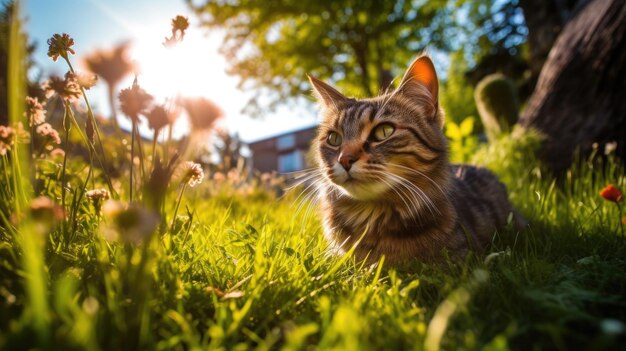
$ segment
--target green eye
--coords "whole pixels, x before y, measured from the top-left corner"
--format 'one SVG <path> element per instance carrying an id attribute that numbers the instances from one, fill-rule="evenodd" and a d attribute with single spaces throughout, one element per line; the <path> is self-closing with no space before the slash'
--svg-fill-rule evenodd
<path id="1" fill-rule="evenodd" d="M 332 146 L 339 146 L 342 142 L 342 136 L 340 135 L 336 132 L 330 132 L 327 139 L 328 144 L 329 144 Z"/>
<path id="2" fill-rule="evenodd" d="M 395 129 L 392 125 L 388 124 L 379 124 L 374 130 L 374 131 L 373 135 L 375 140 L 380 141 L 381 141 L 387 138 L 393 133 Z"/>

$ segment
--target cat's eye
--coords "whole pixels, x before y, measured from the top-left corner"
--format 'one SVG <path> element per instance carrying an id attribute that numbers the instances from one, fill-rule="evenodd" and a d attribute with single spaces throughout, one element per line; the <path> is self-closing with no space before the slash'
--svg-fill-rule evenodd
<path id="1" fill-rule="evenodd" d="M 373 136 L 376 141 L 381 141 L 387 138 L 394 132 L 395 128 L 390 124 L 385 123 L 379 125 L 374 129 Z"/>
<path id="2" fill-rule="evenodd" d="M 342 136 L 340 135 L 336 132 L 330 132 L 327 138 L 327 141 L 329 145 L 333 146 L 337 146 L 341 145 L 342 141 Z"/>

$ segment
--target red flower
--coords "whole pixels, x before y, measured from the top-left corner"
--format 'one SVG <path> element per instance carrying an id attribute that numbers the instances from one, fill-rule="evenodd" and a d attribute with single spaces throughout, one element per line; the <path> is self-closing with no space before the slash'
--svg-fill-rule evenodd
<path id="1" fill-rule="evenodd" d="M 605 199 L 605 200 L 610 201 L 617 203 L 621 202 L 624 199 L 623 194 L 619 189 L 612 184 L 609 184 L 599 192 L 599 195 Z"/>

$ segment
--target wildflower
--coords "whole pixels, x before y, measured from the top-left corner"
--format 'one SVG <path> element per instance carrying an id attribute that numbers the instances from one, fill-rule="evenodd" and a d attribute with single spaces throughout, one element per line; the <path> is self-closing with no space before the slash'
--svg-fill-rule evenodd
<path id="1" fill-rule="evenodd" d="M 76 81 L 80 87 L 84 88 L 84 89 L 88 90 L 92 87 L 97 83 L 98 76 L 96 75 L 87 74 L 83 73 L 80 73 L 75 75 L 76 79 Z"/>
<path id="2" fill-rule="evenodd" d="M 173 19 L 172 20 L 172 33 L 176 33 L 176 32 L 180 33 L 181 37 L 181 39 L 184 35 L 187 28 L 188 30 L 189 24 L 188 18 L 180 15 L 178 15 Z"/>
<path id="3" fill-rule="evenodd" d="M 71 48 L 74 44 L 74 41 L 68 34 L 64 33 L 62 35 L 58 34 L 54 34 L 52 37 L 47 40 L 49 47 L 48 51 L 48 55 L 53 61 L 57 60 L 59 56 L 67 60 L 68 58 L 68 52 L 74 55 L 75 51 Z"/>
<path id="4" fill-rule="evenodd" d="M 0 125 L 0 156 L 6 155 L 8 151 L 10 151 L 14 143 L 15 139 L 15 131 L 12 127 L 4 126 Z"/>
<path id="5" fill-rule="evenodd" d="M 134 70 L 134 66 L 132 62 L 128 57 L 129 43 L 124 43 L 119 45 L 112 50 L 108 51 L 102 50 L 96 51 L 85 59 L 85 66 L 91 71 L 101 77 L 109 86 L 112 90 L 121 80 L 127 76 Z"/>
<path id="6" fill-rule="evenodd" d="M 132 121 L 137 122 L 141 113 L 142 115 L 153 99 L 151 95 L 145 92 L 135 81 L 131 88 L 127 88 L 122 90 L 119 95 L 119 98 L 121 105 L 120 107 L 123 113 L 127 115 Z"/>
<path id="7" fill-rule="evenodd" d="M 194 130 L 211 130 L 215 124 L 217 120 L 223 116 L 223 111 L 215 104 L 211 101 L 205 98 L 192 98 L 184 100 L 183 105 L 189 117 L 190 122 Z"/>
<path id="8" fill-rule="evenodd" d="M 150 128 L 157 132 L 169 124 L 173 123 L 177 117 L 176 113 L 169 111 L 162 106 L 159 105 L 154 107 L 145 115 L 148 121 Z"/>
<path id="9" fill-rule="evenodd" d="M 29 120 L 29 126 L 35 126 L 40 124 L 45 121 L 45 113 L 44 109 L 43 104 L 39 102 L 37 98 L 30 97 L 26 97 L 26 110 L 23 115 Z"/>
<path id="10" fill-rule="evenodd" d="M 36 128 L 35 132 L 45 140 L 44 145 L 48 143 L 49 142 L 51 142 L 58 145 L 61 144 L 61 139 L 58 132 L 48 123 L 43 123 L 36 127 Z"/>
<path id="11" fill-rule="evenodd" d="M 193 187 L 201 183 L 204 177 L 204 173 L 201 165 L 197 163 L 191 161 L 187 161 L 182 165 L 183 172 L 181 181 L 192 187 Z"/>
<path id="12" fill-rule="evenodd" d="M 67 102 L 71 102 L 73 100 L 78 98 L 81 94 L 80 86 L 76 80 L 76 76 L 70 72 L 67 72 L 64 79 L 60 77 L 56 76 L 51 76 L 49 80 L 44 83 L 43 87 L 48 97 L 53 96 L 51 95 L 56 94 L 60 97 Z"/>
<path id="13" fill-rule="evenodd" d="M 220 183 L 224 181 L 225 179 L 224 173 L 218 172 L 216 172 L 213 176 L 213 180 L 216 182 Z"/>
<path id="14" fill-rule="evenodd" d="M 184 39 L 185 33 L 189 26 L 188 18 L 183 16 L 179 15 L 173 18 L 171 23 L 172 29 L 172 33 L 171 37 L 165 39 L 164 46 L 171 47 L 180 42 Z"/>
<path id="15" fill-rule="evenodd" d="M 614 153 L 617 148 L 618 144 L 616 141 L 612 141 L 614 142 L 609 142 L 605 144 L 605 148 L 604 151 L 605 155 L 609 155 L 613 153 Z"/>
<path id="16" fill-rule="evenodd" d="M 59 221 L 65 218 L 65 214 L 63 208 L 57 204 L 51 199 L 47 197 L 43 196 L 38 197 L 33 199 L 30 204 L 30 210 L 31 216 L 35 219 L 43 222 L 52 223 L 56 221 Z"/>
<path id="17" fill-rule="evenodd" d="M 609 184 L 599 192 L 599 195 L 606 200 L 609 201 L 617 203 L 621 202 L 623 199 L 623 193 L 616 187 L 612 184 Z"/>
<path id="18" fill-rule="evenodd" d="M 159 215 L 155 212 L 146 209 L 136 204 L 124 204 L 118 201 L 108 200 L 102 205 L 102 212 L 107 220 L 107 225 L 101 228 L 102 234 L 107 240 L 119 240 L 137 244 L 142 242 L 149 238 L 156 229 L 160 221 Z"/>
<path id="19" fill-rule="evenodd" d="M 110 198 L 110 195 L 107 189 L 94 189 L 90 190 L 85 193 L 86 198 L 90 200 L 93 204 L 97 215 L 100 215 L 101 207 L 102 207 L 102 203 Z"/>
<path id="20" fill-rule="evenodd" d="M 61 159 L 65 156 L 65 152 L 63 149 L 59 148 L 55 148 L 50 151 L 50 156 L 53 158 Z"/>

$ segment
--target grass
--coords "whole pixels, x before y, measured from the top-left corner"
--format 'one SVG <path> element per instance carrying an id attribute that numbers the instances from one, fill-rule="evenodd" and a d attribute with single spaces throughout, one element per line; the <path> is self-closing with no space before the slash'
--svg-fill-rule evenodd
<path id="1" fill-rule="evenodd" d="M 142 237 L 135 237 L 151 218 L 143 207 L 108 209 L 100 214 L 84 195 L 85 188 L 106 186 L 108 178 L 98 169 L 93 170 L 83 159 L 70 155 L 66 166 L 51 156 L 36 161 L 38 173 L 31 174 L 28 155 L 20 166 L 13 155 L 1 156 L 0 196 L 0 349 L 223 349 L 227 350 L 266 349 L 333 349 L 344 350 L 411 349 L 421 350 L 456 349 L 623 349 L 626 345 L 626 242 L 620 228 L 618 208 L 598 196 L 598 191 L 609 182 L 625 189 L 624 169 L 612 158 L 593 157 L 580 161 L 559 181 L 546 174 L 532 156 L 536 142 L 532 136 L 517 139 L 509 136 L 481 147 L 473 162 L 490 167 L 507 184 L 511 199 L 531 223 L 528 230 L 520 234 L 511 229 L 496 234 L 487 256 L 469 255 L 465 261 L 434 266 L 418 264 L 400 271 L 381 263 L 365 268 L 349 256 L 339 257 L 329 254 L 315 209 L 297 211 L 297 191 L 279 199 L 256 181 L 249 185 L 236 174 L 224 180 L 207 180 L 198 187 L 185 190 L 178 207 L 179 184 L 170 182 L 165 203 L 156 207 L 163 218 L 170 218 L 177 207 L 181 216 Z M 42 195 L 59 202 L 65 191 L 71 216 L 55 221 L 52 213 L 28 210 L 30 195 Z M 128 168 L 113 182 L 122 200 L 128 199 Z M 27 185 L 33 177 L 36 185 L 37 193 Z M 68 187 L 62 192 L 60 184 L 67 177 Z M 18 209 L 31 215 L 14 215 Z M 141 180 L 151 185 L 152 177 Z M 157 169 L 151 159 L 145 162 Z M 148 197 L 140 191 L 135 197 Z"/>
<path id="2" fill-rule="evenodd" d="M 43 314 L 27 297 L 32 278 L 24 271 L 22 256 L 38 247 L 24 246 L 5 233 L 0 252 L 1 319 L 0 347 L 4 349 L 50 348 L 79 349 L 183 349 L 200 348 L 223 349 L 304 349 L 313 345 L 321 349 L 573 349 L 607 349 L 623 347 L 626 310 L 626 242 L 618 232 L 616 207 L 598 197 L 598 189 L 609 181 L 624 186 L 623 172 L 614 166 L 602 167 L 600 163 L 585 163 L 560 185 L 534 168 L 529 168 L 524 143 L 506 138 L 476 156 L 503 165 L 502 155 L 515 164 L 495 169 L 507 180 L 511 197 L 531 222 L 530 230 L 517 236 L 512 230 L 498 234 L 487 258 L 471 256 L 464 263 L 439 266 L 418 265 L 402 272 L 384 266 L 361 267 L 349 257 L 340 258 L 328 254 L 316 214 L 295 213 L 295 193 L 279 199 L 259 189 L 243 194 L 225 182 L 220 186 L 208 182 L 186 193 L 182 207 L 194 211 L 192 223 L 186 218 L 171 230 L 143 245 L 113 243 L 103 240 L 92 208 L 82 213 L 80 228 L 70 246 L 57 247 L 59 230 L 52 230 L 45 242 L 45 300 L 50 309 Z M 46 322 L 47 332 L 39 336 L 39 319 Z M 172 211 L 175 204 L 169 203 L 166 210 Z"/>

